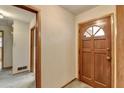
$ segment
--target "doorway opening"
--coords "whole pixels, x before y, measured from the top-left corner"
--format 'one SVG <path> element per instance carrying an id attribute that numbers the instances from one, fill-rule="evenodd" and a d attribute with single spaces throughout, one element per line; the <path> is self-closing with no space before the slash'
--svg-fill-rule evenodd
<path id="1" fill-rule="evenodd" d="M 12 5 L 14 6 L 8 5 L 0 5 L 0 16 L 1 14 L 0 23 L 0 66 L 0 87 L 19 87 L 17 88 L 25 87 L 29 87 L 34 88 L 32 87 L 41 88 L 41 39 L 41 35 L 40 30 L 41 32 L 40 23 L 40 10 L 36 8 L 31 6 L 19 5 Z M 3 35 L 3 34 L 1 31 L 3 30 L 4 34 L 4 36 Z M 33 39 L 31 40 L 30 41 L 30 36 Z M 32 49 L 30 49 L 30 48 L 32 44 Z M 3 39 L 4 40 L 4 44 L 3 41 Z M 33 26 L 33 30 L 32 28 Z"/>
<path id="2" fill-rule="evenodd" d="M 35 46 L 36 46 L 34 52 L 35 50 L 35 63 L 34 61 L 35 65 L 35 76 L 36 88 L 41 88 L 41 13 L 40 9 L 37 8 L 29 5 L 14 5 L 14 6 L 25 10 L 36 14 L 36 21 L 35 28 L 36 36 L 35 41 L 36 39 Z"/>

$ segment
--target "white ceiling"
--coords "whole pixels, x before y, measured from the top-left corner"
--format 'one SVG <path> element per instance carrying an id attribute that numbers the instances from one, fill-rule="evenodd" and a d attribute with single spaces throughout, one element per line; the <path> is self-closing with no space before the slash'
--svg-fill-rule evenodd
<path id="1" fill-rule="evenodd" d="M 0 5 L 0 13 L 1 13 L 5 16 L 12 19 L 17 19 L 25 22 L 29 22 L 28 23 L 36 16 L 35 13 L 32 13 L 30 12 L 16 7 L 8 5 Z M 88 10 L 93 8 L 97 6 L 95 5 L 61 5 L 61 7 L 65 8 L 65 9 L 74 14 L 77 15 Z"/>
<path id="2" fill-rule="evenodd" d="M 10 18 L 11 19 L 15 19 L 20 20 L 25 22 L 29 22 L 27 23 L 31 22 L 31 20 L 35 17 L 35 13 L 32 13 L 30 12 L 16 7 L 8 5 L 0 5 L 0 13 L 1 13 L 6 17 Z"/>
<path id="3" fill-rule="evenodd" d="M 96 5 L 62 5 L 60 6 L 67 10 L 76 15 L 77 15 L 88 10 L 96 7 Z"/>

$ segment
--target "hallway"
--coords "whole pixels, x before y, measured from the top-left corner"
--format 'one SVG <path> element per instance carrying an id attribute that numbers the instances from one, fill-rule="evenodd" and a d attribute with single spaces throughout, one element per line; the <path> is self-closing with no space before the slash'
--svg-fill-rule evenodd
<path id="1" fill-rule="evenodd" d="M 3 67 L 7 67 L 12 66 L 13 68 L 13 73 L 17 73 L 30 70 L 34 67 L 32 65 L 33 63 L 35 68 L 36 74 L 37 88 L 41 87 L 44 88 L 59 88 L 66 84 L 68 80 L 69 81 L 79 76 L 81 81 L 87 82 L 91 82 L 92 87 L 107 87 L 105 88 L 111 87 L 111 81 L 114 82 L 117 80 L 111 80 L 111 77 L 115 79 L 116 75 L 114 68 L 116 66 L 115 61 L 116 50 L 114 50 L 116 47 L 116 42 L 110 42 L 116 40 L 116 35 L 114 31 L 115 30 L 113 22 L 115 22 L 115 14 L 116 5 L 102 6 L 103 5 L 97 6 L 91 5 L 84 6 L 82 5 L 78 6 L 72 5 L 74 6 L 62 5 L 64 6 L 58 5 L 54 5 L 52 6 L 37 6 L 39 10 L 43 9 L 44 11 L 42 17 L 45 19 L 41 22 L 42 25 L 39 23 L 37 28 L 37 22 L 41 15 L 37 16 L 38 14 L 30 14 L 27 10 L 21 13 L 22 12 L 17 9 L 21 9 L 22 6 L 15 7 L 11 6 L 0 6 L 0 9 L 2 9 L 13 15 L 16 15 L 18 13 L 23 16 L 17 16 L 23 20 L 20 21 L 19 19 L 13 18 L 12 22 L 11 27 L 14 27 L 10 33 L 13 39 L 11 49 L 11 54 L 5 53 L 9 55 L 7 57 L 11 55 L 11 59 L 7 58 L 7 64 L 4 59 L 3 63 Z M 33 73 L 26 72 L 18 74 L 11 75 L 9 70 L 0 72 L 0 87 L 13 87 L 24 88 L 34 87 L 34 77 Z M 75 80 L 64 88 L 92 88 L 88 85 L 77 80 Z M 43 30 L 38 28 L 43 28 L 44 32 L 42 34 L 36 33 L 31 29 L 33 28 L 37 32 Z M 30 19 L 26 21 L 23 18 L 26 18 L 27 14 L 31 15 Z M 11 9 L 15 11 L 13 12 L 5 9 Z M 38 38 L 32 40 L 32 38 L 38 36 Z M 40 40 L 39 36 L 44 38 Z M 33 45 L 32 41 L 36 41 Z M 77 12 L 79 9 L 83 10 Z M 98 11 L 100 14 L 96 15 Z M 113 77 L 111 73 L 115 74 Z M 73 11 L 69 11 L 70 8 Z M 84 12 L 83 9 L 87 9 Z M 3 12 L 3 16 L 7 16 L 4 14 Z M 76 9 L 78 10 L 73 10 L 73 8 Z M 5 41 L 8 42 L 9 39 Z M 35 62 L 30 62 L 33 60 Z M 39 13 L 41 12 L 36 10 Z M 27 7 L 29 6 L 24 6 Z"/>
<path id="2" fill-rule="evenodd" d="M 13 75 L 11 74 L 11 70 L 2 70 L 4 71 L 0 71 L 0 88 L 35 88 L 35 84 L 34 80 L 35 82 L 34 75 L 35 74 L 28 72 L 26 72 L 18 74 Z"/>

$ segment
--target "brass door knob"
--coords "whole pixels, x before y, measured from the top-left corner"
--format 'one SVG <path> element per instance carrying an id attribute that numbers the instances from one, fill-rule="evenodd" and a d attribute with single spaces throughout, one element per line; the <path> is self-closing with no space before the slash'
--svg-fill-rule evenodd
<path id="1" fill-rule="evenodd" d="M 107 48 L 108 52 L 110 49 L 111 48 Z"/>
<path id="2" fill-rule="evenodd" d="M 106 59 L 109 60 L 112 58 L 109 56 L 107 56 Z"/>

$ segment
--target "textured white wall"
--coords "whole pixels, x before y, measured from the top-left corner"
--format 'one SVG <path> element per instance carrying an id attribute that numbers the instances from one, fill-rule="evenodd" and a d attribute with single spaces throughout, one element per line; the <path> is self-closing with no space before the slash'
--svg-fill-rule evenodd
<path id="1" fill-rule="evenodd" d="M 30 46 L 29 41 L 29 24 L 18 20 L 14 20 L 13 29 L 14 33 L 13 34 L 13 40 L 14 38 L 13 43 L 13 72 L 14 74 L 20 72 L 27 70 L 29 70 L 29 65 L 30 67 L 29 63 L 30 65 L 29 58 L 30 57 L 29 52 L 30 48 L 28 47 Z M 28 69 L 23 70 L 19 71 L 17 71 L 18 66 L 19 67 L 23 67 L 21 66 L 28 66 Z"/>
<path id="2" fill-rule="evenodd" d="M 12 30 L 12 26 L 8 26 L 4 24 L 5 25 L 0 25 L 0 30 L 4 32 L 4 67 L 11 67 L 12 65 L 12 53 L 13 41 L 13 37 L 11 33 L 13 29 Z"/>
<path id="3" fill-rule="evenodd" d="M 39 9 L 40 7 L 42 12 L 41 15 L 41 22 L 42 34 L 41 32 L 42 38 L 42 87 L 61 87 L 70 81 L 75 78 L 75 52 L 74 44 L 75 39 L 74 22 L 74 16 L 70 13 L 59 6 L 55 6 L 39 6 Z"/>
<path id="4" fill-rule="evenodd" d="M 30 23 L 29 29 L 30 27 L 30 29 L 36 25 L 36 14 L 32 19 Z"/>
<path id="5" fill-rule="evenodd" d="M 61 6 L 57 6 L 53 5 L 55 6 L 35 6 L 39 8 L 40 8 L 42 12 L 41 15 L 41 22 L 42 34 L 41 32 L 42 38 L 42 87 L 61 87 L 67 83 L 71 80 L 78 76 L 78 64 L 77 66 L 78 60 L 78 50 L 77 52 L 78 46 L 78 23 L 83 22 L 84 22 L 91 19 L 98 18 L 111 13 L 115 13 L 115 6 L 99 6 L 83 13 L 75 17 L 67 11 L 60 7 Z"/>

